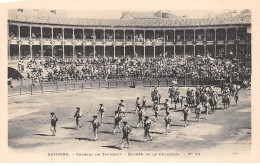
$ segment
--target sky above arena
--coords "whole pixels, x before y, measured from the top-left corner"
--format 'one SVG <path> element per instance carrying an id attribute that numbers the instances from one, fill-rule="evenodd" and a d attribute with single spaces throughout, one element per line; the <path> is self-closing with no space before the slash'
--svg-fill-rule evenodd
<path id="1" fill-rule="evenodd" d="M 85 18 L 105 19 L 119 19 L 122 15 L 123 12 L 127 12 L 126 11 L 120 10 L 91 10 L 85 10 L 87 11 L 81 10 L 67 10 L 68 17 Z M 170 11 L 172 14 L 180 16 L 186 16 L 189 18 L 203 18 L 220 14 L 232 11 L 233 10 L 176 10 L 172 11 L 172 10 L 163 9 L 163 11 Z M 156 12 L 160 10 L 141 10 L 143 11 L 134 10 L 132 11 L 136 12 Z M 236 12 L 239 13 L 239 11 Z M 131 11 L 131 10 L 127 10 L 130 11 Z"/>

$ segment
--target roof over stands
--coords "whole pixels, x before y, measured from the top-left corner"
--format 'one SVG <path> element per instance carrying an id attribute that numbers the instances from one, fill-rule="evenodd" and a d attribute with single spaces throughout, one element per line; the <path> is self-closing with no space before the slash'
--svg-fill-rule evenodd
<path id="1" fill-rule="evenodd" d="M 8 18 L 9 22 L 17 22 L 34 23 L 39 24 L 62 25 L 71 25 L 80 26 L 97 27 L 95 26 L 102 27 L 176 27 L 199 26 L 213 26 L 230 25 L 234 25 L 251 24 L 251 11 L 246 13 L 242 13 L 236 16 L 232 17 L 219 18 L 217 17 L 213 18 L 195 19 L 163 19 L 159 18 L 155 19 L 150 18 L 142 19 L 90 19 L 80 18 L 58 17 L 51 17 L 47 16 L 31 15 L 19 14 L 9 13 Z M 137 14 L 134 16 L 143 17 Z"/>

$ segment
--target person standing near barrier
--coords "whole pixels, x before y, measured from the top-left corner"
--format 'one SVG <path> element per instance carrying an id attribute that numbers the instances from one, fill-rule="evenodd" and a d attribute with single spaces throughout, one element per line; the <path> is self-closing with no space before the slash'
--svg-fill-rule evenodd
<path id="1" fill-rule="evenodd" d="M 169 113 L 170 112 L 167 112 L 165 118 L 164 118 L 166 133 L 165 133 L 167 136 L 167 133 L 170 133 L 170 127 L 169 129 L 171 121 L 171 117 Z"/>
<path id="2" fill-rule="evenodd" d="M 124 125 L 122 131 L 123 131 L 123 135 L 121 145 L 121 149 L 120 147 L 121 151 L 123 149 L 124 141 L 128 142 L 127 143 L 127 148 L 130 148 L 130 141 L 128 137 L 131 131 L 132 131 L 131 127 L 128 126 L 126 121 L 123 122 Z"/>
<path id="3" fill-rule="evenodd" d="M 74 120 L 76 118 L 77 131 L 80 127 L 81 128 L 80 120 L 83 115 L 79 107 L 75 108 L 77 109 L 74 115 Z"/>
<path id="4" fill-rule="evenodd" d="M 153 109 L 155 113 L 155 118 L 154 122 L 155 122 L 159 119 L 158 115 L 160 108 L 159 104 L 156 102 L 155 102 L 153 106 Z"/>
<path id="5" fill-rule="evenodd" d="M 91 123 L 90 128 L 93 128 L 94 136 L 94 137 L 95 142 L 98 138 L 98 134 L 97 136 L 98 130 L 98 129 L 101 125 L 101 124 L 97 119 L 97 115 L 94 115 L 93 118 L 94 118 Z"/>
<path id="6" fill-rule="evenodd" d="M 101 123 L 103 123 L 104 114 L 106 110 L 106 108 L 101 102 L 98 114 L 100 113 L 101 115 Z"/>
<path id="7" fill-rule="evenodd" d="M 55 114 L 54 112 L 49 113 L 51 114 L 51 126 L 50 130 L 52 131 L 54 137 L 55 135 L 56 137 L 56 126 L 58 119 L 58 118 Z"/>
<path id="8" fill-rule="evenodd" d="M 185 122 L 184 126 L 185 128 L 188 124 L 188 116 L 190 112 L 190 109 L 188 108 L 188 104 L 184 104 L 184 107 L 186 108 L 182 109 L 182 112 L 184 116 L 184 122 Z"/>

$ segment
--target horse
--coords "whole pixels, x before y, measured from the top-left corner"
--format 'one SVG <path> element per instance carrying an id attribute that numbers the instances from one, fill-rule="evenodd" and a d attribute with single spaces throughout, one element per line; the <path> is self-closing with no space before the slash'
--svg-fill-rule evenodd
<path id="1" fill-rule="evenodd" d="M 222 102 L 224 105 L 224 109 L 225 109 L 229 108 L 230 104 L 230 99 L 227 94 L 223 94 L 222 97 Z"/>

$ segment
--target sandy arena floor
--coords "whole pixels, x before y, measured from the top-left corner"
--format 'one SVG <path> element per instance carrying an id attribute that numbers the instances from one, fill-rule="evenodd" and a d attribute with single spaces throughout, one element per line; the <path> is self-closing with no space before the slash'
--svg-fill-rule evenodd
<path id="1" fill-rule="evenodd" d="M 117 108 L 120 99 L 124 99 L 127 105 L 126 116 L 124 119 L 128 121 L 129 125 L 133 127 L 133 132 L 130 134 L 131 144 L 130 150 L 125 148 L 121 151 L 130 152 L 150 151 L 163 152 L 176 152 L 180 153 L 191 152 L 210 155 L 211 154 L 239 154 L 250 152 L 251 142 L 251 90 L 240 91 L 239 105 L 237 106 L 232 98 L 230 109 L 223 110 L 223 106 L 219 101 L 219 108 L 216 113 L 210 114 L 207 120 L 205 120 L 205 114 L 202 114 L 200 122 L 196 121 L 194 113 L 190 114 L 189 119 L 189 126 L 184 127 L 183 115 L 179 112 L 173 109 L 169 110 L 172 117 L 171 134 L 165 135 L 165 131 L 163 119 L 165 112 L 163 105 L 161 105 L 160 119 L 154 123 L 152 130 L 153 142 L 149 141 L 145 142 L 143 137 L 144 131 L 142 127 L 136 128 L 138 118 L 134 111 L 136 97 L 147 96 L 148 102 L 148 106 L 152 105 L 150 94 L 152 88 L 138 88 L 132 89 L 126 88 L 124 89 L 106 89 L 96 90 L 74 91 L 58 93 L 47 93 L 30 96 L 30 95 L 25 96 L 9 97 L 9 129 L 9 147 L 17 151 L 35 152 L 39 151 L 52 152 L 68 152 L 87 153 L 92 151 L 109 152 L 120 152 L 119 148 L 121 144 L 122 134 L 117 130 L 117 134 L 112 134 L 113 130 L 114 112 Z M 99 129 L 98 137 L 98 141 L 93 141 L 93 131 L 89 128 L 92 115 L 97 114 L 101 102 L 107 107 L 104 122 Z M 57 126 L 57 136 L 51 136 L 50 125 L 50 112 L 55 112 L 59 119 Z M 84 115 L 82 119 L 82 128 L 77 131 L 73 117 L 76 110 L 76 105 L 80 107 Z M 168 96 L 168 88 L 159 88 L 159 93 L 162 94 L 162 103 Z M 153 120 L 155 115 L 151 107 L 149 107 L 146 113 Z M 186 88 L 180 88 L 182 94 L 186 94 Z M 176 109 L 181 109 L 179 104 Z"/>

